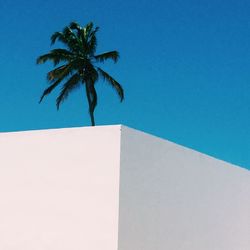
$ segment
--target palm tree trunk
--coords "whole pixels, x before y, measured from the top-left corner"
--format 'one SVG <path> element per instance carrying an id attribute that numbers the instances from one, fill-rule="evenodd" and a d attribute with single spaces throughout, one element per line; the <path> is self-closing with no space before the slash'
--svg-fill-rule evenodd
<path id="1" fill-rule="evenodd" d="M 95 125 L 94 115 L 93 112 L 90 112 L 91 124 L 92 126 L 96 126 Z"/>
<path id="2" fill-rule="evenodd" d="M 95 126 L 94 113 L 91 106 L 91 99 L 90 92 L 88 87 L 88 83 L 85 83 L 86 91 L 87 98 L 89 107 L 89 112 L 91 120 L 91 125 L 94 126 Z"/>

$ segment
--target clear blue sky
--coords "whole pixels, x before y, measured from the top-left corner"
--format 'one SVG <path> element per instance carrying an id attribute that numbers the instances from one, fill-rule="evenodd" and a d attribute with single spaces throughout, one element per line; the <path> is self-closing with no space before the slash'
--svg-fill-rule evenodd
<path id="1" fill-rule="evenodd" d="M 102 66 L 125 87 L 125 101 L 121 104 L 113 90 L 102 82 L 98 83 L 99 103 L 95 113 L 97 125 L 122 124 L 145 131 L 216 157 L 250 169 L 250 2 L 246 0 L 188 0 L 166 0 L 154 1 L 146 0 L 134 1 L 114 0 L 68 1 L 60 0 L 46 1 L 42 0 L 20 1 L 0 0 L 1 45 L 0 50 L 1 81 L 0 88 L 0 132 L 37 129 L 86 126 L 90 124 L 87 109 L 85 94 L 81 89 L 71 95 L 57 113 L 55 105 L 55 97 L 58 92 L 48 97 L 39 106 L 38 101 L 43 89 L 47 86 L 45 74 L 51 68 L 50 64 L 36 66 L 35 61 L 38 56 L 50 50 L 50 36 L 55 31 L 59 31 L 70 22 L 74 20 L 82 24 L 92 21 L 101 28 L 98 34 L 99 47 L 98 51 L 119 50 L 121 57 L 117 65 L 111 63 Z"/>

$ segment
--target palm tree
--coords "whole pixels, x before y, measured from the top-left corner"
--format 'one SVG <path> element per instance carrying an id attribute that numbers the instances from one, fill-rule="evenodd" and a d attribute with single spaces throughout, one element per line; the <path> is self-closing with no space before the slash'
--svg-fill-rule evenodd
<path id="1" fill-rule="evenodd" d="M 88 23 L 85 27 L 81 27 L 78 23 L 73 22 L 64 28 L 62 32 L 55 32 L 51 37 L 51 46 L 57 41 L 60 41 L 64 46 L 64 48 L 53 49 L 48 53 L 37 58 L 37 64 L 41 64 L 51 60 L 54 64 L 54 69 L 46 74 L 50 86 L 44 90 L 39 102 L 40 103 L 46 95 L 50 94 L 58 85 L 62 85 L 61 91 L 56 100 L 57 109 L 59 109 L 60 105 L 68 96 L 72 91 L 85 84 L 85 89 L 88 102 L 90 118 L 92 126 L 95 126 L 94 111 L 97 104 L 97 95 L 95 87 L 96 82 L 101 78 L 112 86 L 116 90 L 121 102 L 124 98 L 124 92 L 122 86 L 111 76 L 97 65 L 98 63 L 102 63 L 107 60 L 111 60 L 116 63 L 119 57 L 119 53 L 116 51 L 112 51 L 96 55 L 96 50 L 97 44 L 96 33 L 99 28 L 94 26 L 92 22 Z"/>

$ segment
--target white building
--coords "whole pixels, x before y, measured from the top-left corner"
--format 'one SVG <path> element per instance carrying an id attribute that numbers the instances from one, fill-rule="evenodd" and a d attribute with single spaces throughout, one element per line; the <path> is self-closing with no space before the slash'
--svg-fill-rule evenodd
<path id="1" fill-rule="evenodd" d="M 7 133 L 0 133 L 0 250 L 250 250 L 250 172 L 244 169 L 150 135 L 122 126 L 90 127 Z"/>

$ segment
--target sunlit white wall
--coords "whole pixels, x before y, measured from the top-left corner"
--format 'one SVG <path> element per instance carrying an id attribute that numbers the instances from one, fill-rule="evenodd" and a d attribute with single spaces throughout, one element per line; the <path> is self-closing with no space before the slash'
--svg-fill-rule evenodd
<path id="1" fill-rule="evenodd" d="M 118 224 L 119 166 L 120 156 L 120 126 L 108 126 L 106 127 L 82 128 L 36 131 L 0 134 L 0 250 L 7 250 L 99 250 L 117 250 Z"/>

